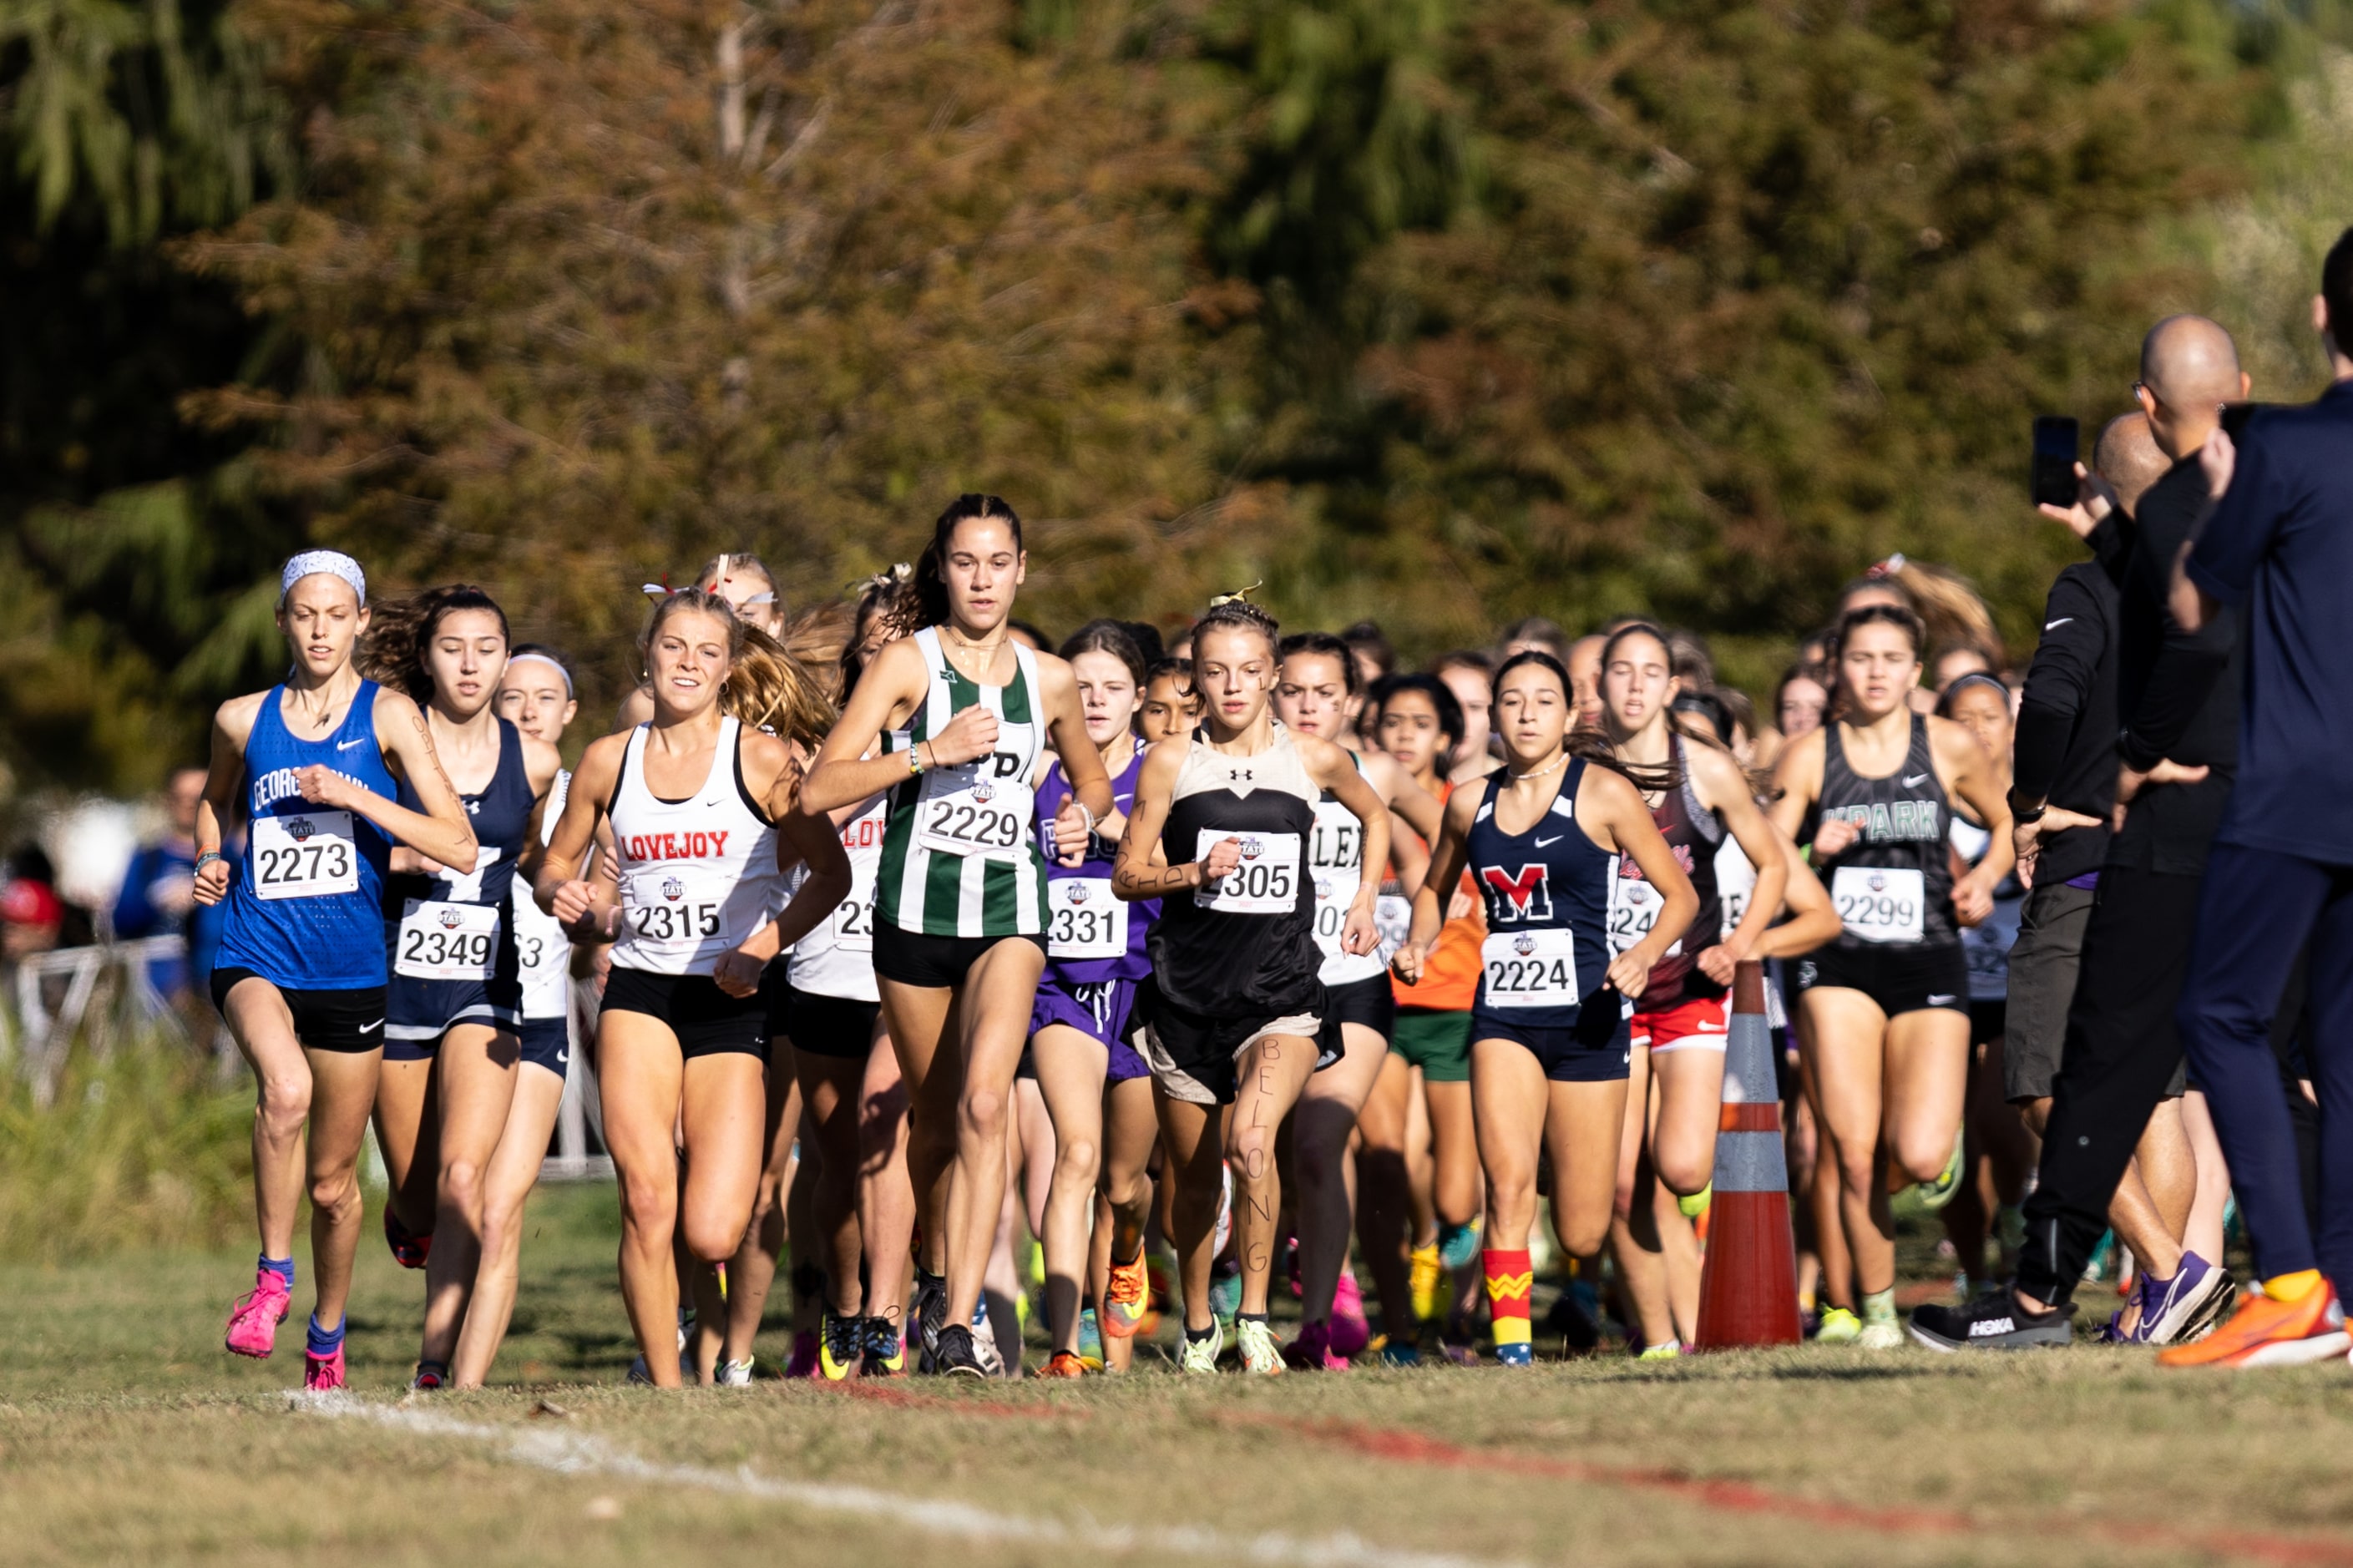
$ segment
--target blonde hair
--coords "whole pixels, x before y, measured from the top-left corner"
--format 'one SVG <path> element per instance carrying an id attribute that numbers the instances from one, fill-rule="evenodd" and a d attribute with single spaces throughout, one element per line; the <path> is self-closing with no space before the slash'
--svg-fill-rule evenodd
<path id="1" fill-rule="evenodd" d="M 715 616 L 728 630 L 730 670 L 718 700 L 722 712 L 812 750 L 821 742 L 838 716 L 822 681 L 778 640 L 745 624 L 722 595 L 699 586 L 672 593 L 657 606 L 639 647 L 649 668 L 650 649 L 664 623 L 675 614 L 691 612 Z"/>
<path id="2" fill-rule="evenodd" d="M 1900 559 L 1885 574 L 1903 586 L 1927 633 L 1922 649 L 1966 647 L 1981 651 L 1994 669 L 2004 668 L 2006 661 L 2002 642 L 1989 610 L 1963 576 L 1943 566 Z"/>

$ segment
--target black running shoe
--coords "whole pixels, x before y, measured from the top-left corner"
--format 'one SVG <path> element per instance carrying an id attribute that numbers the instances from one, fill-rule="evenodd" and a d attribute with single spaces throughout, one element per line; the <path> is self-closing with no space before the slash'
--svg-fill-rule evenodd
<path id="1" fill-rule="evenodd" d="M 913 1298 L 908 1313 L 913 1331 L 909 1337 L 918 1352 L 917 1371 L 925 1374 L 941 1369 L 935 1365 L 938 1333 L 947 1313 L 947 1293 L 944 1277 L 930 1274 L 919 1268 L 915 1270 Z"/>
<path id="2" fill-rule="evenodd" d="M 988 1375 L 976 1349 L 972 1329 L 961 1324 L 946 1324 L 939 1330 L 933 1356 L 933 1370 L 939 1374 L 961 1374 L 982 1379 Z"/>
<path id="3" fill-rule="evenodd" d="M 1923 1306 L 1915 1310 L 1908 1322 L 1911 1338 L 1925 1347 L 1947 1353 L 1969 1349 L 2016 1350 L 2066 1346 L 2072 1342 L 2073 1302 L 2039 1313 L 2021 1308 L 2011 1289 L 2004 1285 L 1960 1307 Z"/>

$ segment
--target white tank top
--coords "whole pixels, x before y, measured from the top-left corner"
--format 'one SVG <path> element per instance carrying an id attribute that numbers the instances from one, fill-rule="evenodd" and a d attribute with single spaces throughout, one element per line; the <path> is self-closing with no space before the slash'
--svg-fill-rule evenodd
<path id="1" fill-rule="evenodd" d="M 1342 945 L 1346 917 L 1362 884 L 1364 850 L 1363 826 L 1353 811 L 1325 792 L 1319 792 L 1310 856 L 1310 869 L 1316 889 L 1315 939 L 1323 958 L 1319 978 L 1327 986 L 1357 983 L 1385 974 L 1387 961 L 1380 951 L 1359 955 L 1346 954 Z M 1362 759 L 1351 753 L 1360 776 L 1366 773 Z"/>
<path id="2" fill-rule="evenodd" d="M 729 716 L 722 720 L 712 767 L 699 791 L 676 804 L 655 798 L 644 781 L 643 756 L 650 727 L 642 723 L 630 734 L 609 812 L 616 842 L 624 921 L 611 957 L 614 966 L 654 973 L 711 975 L 719 957 L 739 945 L 782 908 L 786 879 L 777 868 L 774 828 L 756 811 L 742 780 L 739 722 Z"/>
<path id="3" fill-rule="evenodd" d="M 525 879 L 516 877 L 511 893 L 512 925 L 517 949 L 523 1017 L 527 1020 L 561 1020 L 568 1016 L 570 942 L 556 918 L 541 910 Z M 551 842 L 568 793 L 570 771 L 558 771 L 543 810 L 542 846 Z"/>
<path id="4" fill-rule="evenodd" d="M 867 1002 L 879 1002 L 872 961 L 875 898 L 890 800 L 886 795 L 878 796 L 866 810 L 842 826 L 839 836 L 852 871 L 852 889 L 848 898 L 794 945 L 790 957 L 787 981 L 795 989 L 818 995 Z M 791 883 L 796 897 L 807 876 L 806 865 L 796 867 Z"/>

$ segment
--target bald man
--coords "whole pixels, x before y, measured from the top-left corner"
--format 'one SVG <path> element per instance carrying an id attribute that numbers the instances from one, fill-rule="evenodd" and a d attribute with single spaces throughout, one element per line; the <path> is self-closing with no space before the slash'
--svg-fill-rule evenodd
<path id="1" fill-rule="evenodd" d="M 2248 385 L 2228 331 L 2206 318 L 2178 315 L 2160 321 L 2145 337 L 2136 393 L 2147 435 L 2168 465 L 2128 515 L 2114 507 L 2116 485 L 2089 474 L 2077 509 L 2053 514 L 2084 526 L 2119 594 L 2113 634 L 2117 703 L 2114 746 L 2116 819 L 2094 874 L 2068 877 L 2094 891 L 2048 1108 L 2037 1187 L 2024 1204 L 2026 1238 L 2014 1286 L 1957 1309 L 1923 1309 L 1913 1316 L 1914 1337 L 1933 1348 L 2021 1348 L 2069 1342 L 2073 1291 L 2119 1199 L 2126 1210 L 2142 1273 L 2134 1341 L 2162 1345 L 2196 1336 L 2230 1307 L 2236 1287 L 2220 1263 L 2179 1249 L 2196 1181 L 2186 1139 L 2169 1138 L 2160 1105 L 2179 1089 L 2184 1047 L 2174 1022 L 2207 857 L 2236 765 L 2236 625 L 2226 616 L 2194 632 L 2175 621 L 2168 605 L 2172 564 L 2211 504 L 2199 455 L 2226 403 L 2244 399 Z M 2012 801 L 2014 821 L 2049 831 L 2052 817 L 2019 808 L 2047 806 L 2047 800 Z M 2135 438 L 2129 428 L 2113 433 L 2120 468 Z M 2038 889 L 2073 861 L 2036 864 Z M 2035 847 L 2042 863 L 2080 825 Z"/>

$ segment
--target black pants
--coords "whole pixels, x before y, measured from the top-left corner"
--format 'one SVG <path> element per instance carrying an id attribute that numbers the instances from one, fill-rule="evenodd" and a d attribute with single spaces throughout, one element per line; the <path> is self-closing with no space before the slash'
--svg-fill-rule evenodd
<path id="1" fill-rule="evenodd" d="M 2017 1279 L 2018 1289 L 2034 1300 L 2067 1301 L 2107 1225 L 2106 1211 L 2150 1118 L 2184 1057 L 2175 1015 L 2191 943 L 2203 878 L 2109 868 L 2103 870 L 2097 900 L 2086 928 L 2076 988 L 2068 1011 L 2065 1041 L 2042 1144 L 2037 1187 L 2023 1205 L 2026 1236 Z M 2316 1143 L 2316 1121 L 2299 1093 L 2290 1102 L 2300 1150 Z"/>
<path id="2" fill-rule="evenodd" d="M 2060 1050 L 2058 1080 L 2051 1089 L 2051 1121 L 2042 1132 L 2042 1164 L 2026 1205 L 2026 1247 L 2018 1258 L 2018 1289 L 2039 1301 L 2066 1301 L 2108 1225 L 2108 1204 L 2181 1058 L 2181 1037 L 2172 1025 L 2203 879 L 2108 867 L 2100 871 L 2100 897 L 2084 931 L 2084 959 L 2067 1010 L 2067 1044 Z"/>

